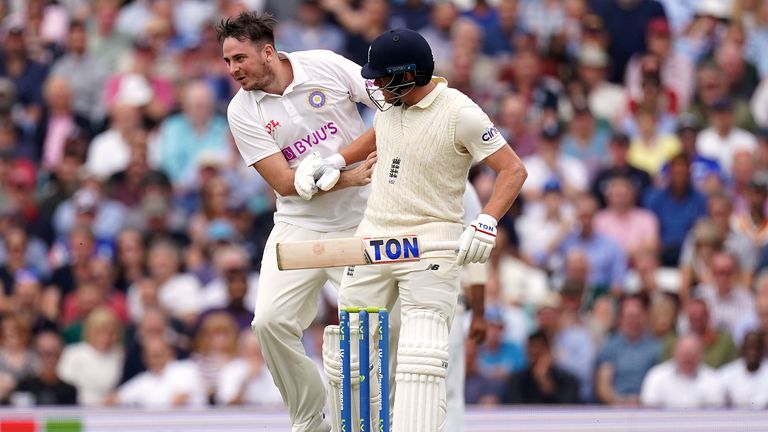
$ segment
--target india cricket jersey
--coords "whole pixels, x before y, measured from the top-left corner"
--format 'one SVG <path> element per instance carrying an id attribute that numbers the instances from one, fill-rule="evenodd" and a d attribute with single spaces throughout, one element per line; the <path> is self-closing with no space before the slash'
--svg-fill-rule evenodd
<path id="1" fill-rule="evenodd" d="M 366 129 L 357 109 L 356 102 L 371 104 L 358 65 L 333 52 L 324 50 L 314 50 L 290 53 L 278 52 L 279 58 L 289 60 L 295 77 L 282 96 L 269 94 L 259 90 L 249 91 L 240 89 L 228 106 L 228 120 L 236 144 L 246 164 L 251 165 L 273 154 L 281 153 L 291 168 L 295 168 L 303 158 L 316 151 L 324 158 L 336 154 L 363 133 Z M 274 216 L 275 222 L 284 222 L 320 232 L 340 231 L 357 226 L 362 216 L 368 191 L 368 187 L 352 187 L 317 196 L 308 201 L 296 196 L 277 196 L 277 210 Z"/>

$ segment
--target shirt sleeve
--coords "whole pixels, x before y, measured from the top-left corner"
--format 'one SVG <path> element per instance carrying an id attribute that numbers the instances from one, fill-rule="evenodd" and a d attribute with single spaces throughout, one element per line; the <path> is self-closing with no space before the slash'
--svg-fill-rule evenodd
<path id="1" fill-rule="evenodd" d="M 361 66 L 342 56 L 337 54 L 333 54 L 333 61 L 337 67 L 335 70 L 338 74 L 341 81 L 348 90 L 352 101 L 364 104 L 370 108 L 376 109 L 366 90 L 366 81 L 361 74 Z"/>
<path id="2" fill-rule="evenodd" d="M 458 110 L 458 120 L 456 124 L 455 139 L 457 150 L 460 154 L 471 154 L 475 161 L 481 161 L 495 152 L 508 143 L 505 140 L 486 114 L 480 107 L 474 104 L 468 104 Z"/>
<path id="3" fill-rule="evenodd" d="M 265 158 L 281 151 L 274 139 L 269 134 L 264 126 L 257 122 L 258 116 L 247 113 L 245 108 L 236 97 L 228 107 L 228 117 L 229 127 L 237 147 L 245 163 L 249 166 Z"/>

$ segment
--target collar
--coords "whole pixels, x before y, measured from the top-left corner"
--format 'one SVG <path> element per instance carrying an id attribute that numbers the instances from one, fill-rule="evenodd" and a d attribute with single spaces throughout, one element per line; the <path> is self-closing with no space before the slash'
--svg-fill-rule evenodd
<path id="1" fill-rule="evenodd" d="M 308 81 L 309 78 L 301 62 L 294 56 L 286 52 L 278 51 L 278 59 L 282 60 L 285 59 L 289 60 L 293 74 L 293 80 L 286 88 L 282 95 L 278 95 L 267 93 L 261 90 L 256 90 L 251 93 L 258 103 L 266 96 L 277 97 L 281 97 L 286 95 L 293 91 L 295 87 Z"/>
<path id="2" fill-rule="evenodd" d="M 437 84 L 435 88 L 431 92 L 426 95 L 417 103 L 412 107 L 417 107 L 423 109 L 427 108 L 447 87 L 447 79 L 440 77 L 433 77 L 431 81 Z"/>

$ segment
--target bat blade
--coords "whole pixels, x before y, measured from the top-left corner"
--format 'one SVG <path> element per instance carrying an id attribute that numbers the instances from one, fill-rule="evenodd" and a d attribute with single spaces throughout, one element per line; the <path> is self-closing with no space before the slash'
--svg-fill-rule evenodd
<path id="1" fill-rule="evenodd" d="M 401 236 L 366 238 L 349 238 L 277 243 L 277 253 L 278 269 L 283 270 L 290 270 L 333 267 L 415 261 L 420 259 L 420 252 L 418 238 L 413 235 Z"/>

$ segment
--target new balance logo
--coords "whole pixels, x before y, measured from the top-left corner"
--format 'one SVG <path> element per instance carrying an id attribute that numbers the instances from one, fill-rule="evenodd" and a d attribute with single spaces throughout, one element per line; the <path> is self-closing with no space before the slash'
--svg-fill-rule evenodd
<path id="1" fill-rule="evenodd" d="M 439 265 L 437 264 L 431 264 L 427 266 L 426 270 L 430 270 L 435 271 L 439 269 Z"/>

